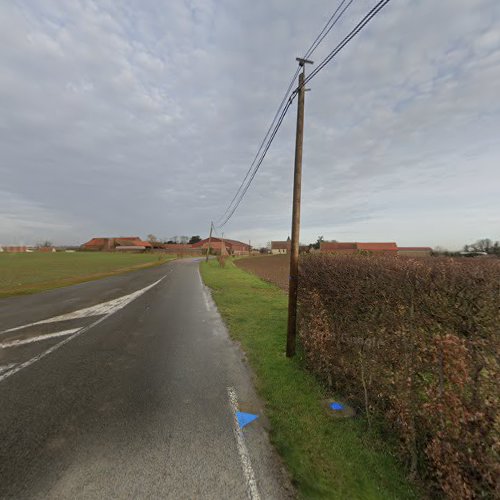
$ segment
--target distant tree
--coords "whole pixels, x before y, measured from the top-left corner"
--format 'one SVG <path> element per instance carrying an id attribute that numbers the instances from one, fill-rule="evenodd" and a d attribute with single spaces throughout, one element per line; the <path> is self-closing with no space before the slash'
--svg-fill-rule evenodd
<path id="1" fill-rule="evenodd" d="M 179 241 L 179 243 L 183 244 L 187 244 L 189 240 L 189 237 L 187 236 L 180 236 Z"/>
<path id="2" fill-rule="evenodd" d="M 310 248 L 319 249 L 320 249 L 320 245 L 323 241 L 324 243 L 324 238 L 321 234 L 321 236 L 318 236 L 317 241 L 314 243 L 309 245 Z"/>
<path id="3" fill-rule="evenodd" d="M 148 239 L 149 243 L 156 243 L 158 240 L 158 238 L 153 234 L 148 234 Z"/>
<path id="4" fill-rule="evenodd" d="M 473 244 L 470 246 L 476 251 L 490 253 L 493 247 L 493 241 L 487 238 L 485 238 L 477 241 Z"/>
<path id="5" fill-rule="evenodd" d="M 196 235 L 191 237 L 188 243 L 190 244 L 194 244 L 199 242 L 201 241 L 201 237 L 198 235 Z"/>
<path id="6" fill-rule="evenodd" d="M 479 240 L 472 244 L 468 244 L 464 245 L 464 252 L 482 252 L 486 253 L 490 255 L 500 255 L 500 242 L 498 241 L 493 242 L 490 238 L 484 238 Z"/>
<path id="7" fill-rule="evenodd" d="M 52 241 L 48 240 L 47 240 L 40 242 L 36 245 L 39 247 L 52 247 L 53 245 Z"/>

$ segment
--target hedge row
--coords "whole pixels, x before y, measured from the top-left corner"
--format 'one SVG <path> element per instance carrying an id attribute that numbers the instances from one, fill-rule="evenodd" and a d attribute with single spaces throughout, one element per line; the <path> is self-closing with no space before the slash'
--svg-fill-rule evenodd
<path id="1" fill-rule="evenodd" d="M 355 406 L 366 412 L 368 423 L 385 421 L 395 433 L 412 475 L 424 480 L 433 495 L 456 499 L 500 497 L 497 480 L 500 476 L 499 455 L 500 450 L 499 385 L 500 260 L 434 258 L 416 259 L 388 257 L 315 255 L 301 259 L 299 330 L 308 366 Z"/>

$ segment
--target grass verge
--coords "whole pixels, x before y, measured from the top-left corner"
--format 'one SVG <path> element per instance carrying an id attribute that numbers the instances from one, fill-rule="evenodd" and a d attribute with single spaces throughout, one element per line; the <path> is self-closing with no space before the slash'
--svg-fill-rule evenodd
<path id="1" fill-rule="evenodd" d="M 314 377 L 305 370 L 301 358 L 287 359 L 284 354 L 287 311 L 287 296 L 282 290 L 234 266 L 231 262 L 227 262 L 225 268 L 220 268 L 215 260 L 201 264 L 201 272 L 206 285 L 212 289 L 214 299 L 234 339 L 240 342 L 256 375 L 256 387 L 266 404 L 266 412 L 271 424 L 271 439 L 287 466 L 301 498 L 372 499 L 395 499 L 418 498 L 416 491 L 406 479 L 404 469 L 392 454 L 390 447 L 380 439 L 366 436 L 366 423 L 359 417 L 347 420 L 331 418 L 321 404 L 321 400 L 329 396 Z"/>
<path id="2" fill-rule="evenodd" d="M 139 269 L 162 264 L 175 257 L 155 254 L 88 253 L 84 252 L 68 253 L 46 253 L 0 254 L 0 298 L 15 295 L 23 295 L 98 279 Z"/>

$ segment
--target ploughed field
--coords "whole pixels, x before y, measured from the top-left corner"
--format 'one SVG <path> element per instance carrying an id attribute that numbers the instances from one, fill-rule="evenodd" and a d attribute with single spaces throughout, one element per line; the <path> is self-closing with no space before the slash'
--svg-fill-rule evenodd
<path id="1" fill-rule="evenodd" d="M 289 264 L 290 266 L 289 255 L 284 254 L 282 255 L 276 255 L 253 257 L 243 259 L 235 261 L 235 263 L 238 267 L 254 274 L 266 281 L 275 284 L 284 290 L 288 290 Z"/>

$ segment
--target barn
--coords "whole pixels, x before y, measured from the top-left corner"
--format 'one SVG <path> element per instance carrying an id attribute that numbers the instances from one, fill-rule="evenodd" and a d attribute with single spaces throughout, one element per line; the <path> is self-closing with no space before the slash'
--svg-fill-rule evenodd
<path id="1" fill-rule="evenodd" d="M 215 254 L 242 255 L 247 255 L 251 250 L 251 245 L 235 240 L 212 237 L 210 240 L 210 247 Z M 209 243 L 209 237 L 192 245 L 193 248 L 200 248 L 204 250 L 208 249 Z"/>

